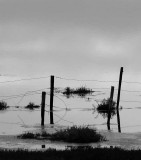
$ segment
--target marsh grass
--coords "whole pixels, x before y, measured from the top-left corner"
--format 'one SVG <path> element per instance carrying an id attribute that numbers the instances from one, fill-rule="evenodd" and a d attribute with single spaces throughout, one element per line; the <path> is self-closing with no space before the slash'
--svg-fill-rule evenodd
<path id="1" fill-rule="evenodd" d="M 105 138 L 98 133 L 97 134 L 96 130 L 88 128 L 89 127 L 81 127 L 73 126 L 73 127 L 65 129 L 66 130 L 61 130 L 57 132 L 52 135 L 52 140 L 60 140 L 58 141 L 62 140 L 66 142 L 84 143 L 99 142 L 105 140 Z"/>
<path id="2" fill-rule="evenodd" d="M 134 150 L 128 151 L 130 150 L 125 150 L 118 148 L 114 148 L 110 149 L 106 148 L 102 148 L 82 147 L 75 147 L 70 150 L 71 149 L 62 150 L 50 149 L 44 151 L 37 151 L 19 150 L 15 151 L 5 150 L 0 150 L 0 159 L 3 160 L 44 160 L 66 160 L 137 160 L 141 159 L 141 150 Z"/>
<path id="3" fill-rule="evenodd" d="M 75 89 L 68 87 L 66 87 L 63 93 L 65 95 L 69 97 L 69 96 L 73 95 L 77 95 L 83 97 L 85 97 L 87 94 L 91 94 L 95 91 L 92 91 L 92 89 L 87 88 L 83 86 Z"/>
<path id="4" fill-rule="evenodd" d="M 27 132 L 23 134 L 18 136 L 18 138 L 27 139 L 35 139 L 41 135 L 37 133 L 36 134 L 34 133 Z"/>
<path id="5" fill-rule="evenodd" d="M 18 136 L 19 138 L 28 139 L 37 139 L 42 137 L 43 138 L 49 139 L 53 141 L 62 141 L 66 142 L 83 143 L 87 143 L 98 142 L 105 141 L 106 139 L 106 138 L 102 136 L 102 135 L 96 132 L 96 130 L 88 128 L 89 127 L 80 127 L 74 126 L 63 130 L 57 131 L 58 132 L 51 134 L 47 134 L 49 133 L 44 132 L 41 134 L 27 133 L 21 134 L 23 135 Z"/>
<path id="6" fill-rule="evenodd" d="M 24 107 L 27 109 L 33 110 L 39 108 L 41 107 L 38 105 L 36 105 L 32 102 L 31 102 L 26 106 Z"/>
<path id="7" fill-rule="evenodd" d="M 104 118 L 108 116 L 109 108 L 110 99 L 108 98 L 109 99 L 105 99 L 98 105 L 97 109 L 98 113 L 102 114 L 102 115 Z M 111 109 L 110 107 L 111 119 L 116 113 L 116 103 L 114 100 L 112 103 Z"/>
<path id="8" fill-rule="evenodd" d="M 0 101 L 0 110 L 4 110 L 8 108 L 9 108 L 9 107 L 6 102 L 2 101 Z"/>

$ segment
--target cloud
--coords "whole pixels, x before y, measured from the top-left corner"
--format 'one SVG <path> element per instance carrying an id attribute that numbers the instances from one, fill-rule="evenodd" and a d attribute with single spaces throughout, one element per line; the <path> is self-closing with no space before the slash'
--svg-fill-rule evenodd
<path id="1" fill-rule="evenodd" d="M 91 54 L 97 53 L 99 57 L 103 57 L 104 58 L 109 57 L 126 56 L 126 49 L 123 45 L 121 41 L 117 40 L 116 39 L 112 40 L 108 37 L 107 38 L 103 37 L 96 37 L 98 38 L 93 38 L 91 41 L 90 46 L 90 50 Z"/>
<path id="2" fill-rule="evenodd" d="M 96 70 L 111 70 L 122 65 L 127 66 L 140 66 L 140 41 L 141 43 L 140 32 L 141 24 L 140 19 L 141 9 L 140 11 L 141 2 L 137 0 L 105 0 L 73 0 L 69 1 L 63 0 L 20 0 L 15 0 L 11 1 L 5 0 L 0 2 L 0 54 L 1 56 L 0 71 L 12 72 L 12 71 L 19 74 L 49 72 L 62 72 L 67 73 L 68 71 L 76 75 L 95 69 Z"/>
<path id="3" fill-rule="evenodd" d="M 7 1 L 1 2 L 0 7 L 0 17 L 1 23 L 17 23 L 33 25 L 40 26 L 41 28 L 44 26 L 50 26 L 56 29 L 58 28 L 56 27 L 77 26 L 87 28 L 96 28 L 108 33 L 114 32 L 118 32 L 118 34 L 122 34 L 125 32 L 131 32 L 136 29 L 140 29 L 141 24 L 140 20 L 141 8 L 140 10 L 141 2 L 138 0 L 99 0 L 70 0 L 72 1 L 66 0 L 13 0 L 11 1 Z"/>

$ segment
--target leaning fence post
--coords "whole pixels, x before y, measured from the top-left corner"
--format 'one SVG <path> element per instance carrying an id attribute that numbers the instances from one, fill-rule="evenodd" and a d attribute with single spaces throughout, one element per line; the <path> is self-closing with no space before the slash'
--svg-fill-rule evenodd
<path id="1" fill-rule="evenodd" d="M 50 83 L 50 124 L 54 124 L 53 119 L 53 104 L 54 90 L 54 76 L 51 76 Z"/>
<path id="2" fill-rule="evenodd" d="M 42 96 L 41 107 L 41 125 L 44 126 L 44 122 L 45 108 L 45 102 L 46 92 L 42 92 Z"/>
<path id="3" fill-rule="evenodd" d="M 122 76 L 123 72 L 123 68 L 122 66 L 120 70 L 119 83 L 118 90 L 117 103 L 117 117 L 118 127 L 118 131 L 121 132 L 120 122 L 119 109 L 120 95 L 121 90 Z"/>
<path id="4" fill-rule="evenodd" d="M 110 129 L 110 124 L 111 114 L 111 110 L 113 102 L 114 90 L 114 86 L 111 86 L 111 91 L 110 95 L 109 104 L 108 114 L 107 125 L 109 131 Z"/>

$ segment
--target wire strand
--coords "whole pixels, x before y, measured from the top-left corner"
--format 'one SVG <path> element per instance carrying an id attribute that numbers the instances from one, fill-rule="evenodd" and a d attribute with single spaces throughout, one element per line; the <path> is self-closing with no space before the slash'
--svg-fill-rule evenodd
<path id="1" fill-rule="evenodd" d="M 107 81 L 95 80 L 84 80 L 76 79 L 72 78 L 72 79 L 60 77 L 55 76 L 55 78 L 66 80 L 75 81 L 89 81 L 102 82 L 116 82 L 117 83 L 119 81 Z"/>
<path id="2" fill-rule="evenodd" d="M 11 83 L 21 81 L 25 81 L 32 80 L 45 79 L 51 77 L 49 76 L 45 77 L 42 77 L 30 78 L 21 79 L 17 80 L 9 81 L 4 81 L 0 82 L 0 84 L 5 83 Z"/>

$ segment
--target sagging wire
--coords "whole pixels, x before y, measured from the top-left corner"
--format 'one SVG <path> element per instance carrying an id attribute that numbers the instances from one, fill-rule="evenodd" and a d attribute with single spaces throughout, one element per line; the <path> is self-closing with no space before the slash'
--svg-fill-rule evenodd
<path id="1" fill-rule="evenodd" d="M 66 115 L 67 110 L 64 115 L 61 117 L 54 113 L 52 113 L 60 119 L 54 123 L 56 124 L 59 123 L 61 121 L 65 121 L 69 123 L 74 124 L 73 122 L 66 120 L 64 118 Z M 49 113 L 52 111 L 50 111 L 44 110 Z"/>
<path id="2" fill-rule="evenodd" d="M 16 116 L 20 119 L 24 126 L 26 126 L 26 125 L 23 120 L 19 115 Z"/>
<path id="3" fill-rule="evenodd" d="M 49 76 L 45 77 L 47 76 L 43 77 L 42 77 L 28 78 L 22 79 L 10 81 L 4 81 L 0 82 L 0 84 L 5 83 L 11 83 L 21 81 L 25 81 L 32 80 L 45 79 L 51 77 Z"/>
<path id="4" fill-rule="evenodd" d="M 69 78 L 66 78 L 55 76 L 55 78 L 66 80 L 75 81 L 89 81 L 102 82 L 111 82 L 109 83 L 114 82 L 118 83 L 117 82 L 119 81 L 107 81 L 95 80 L 83 80 L 77 79 L 71 78 L 73 79 Z"/>

